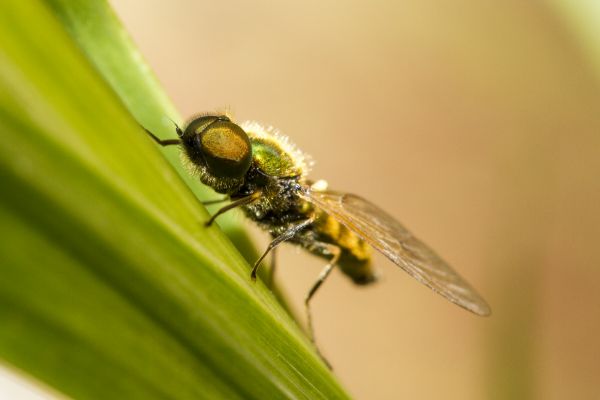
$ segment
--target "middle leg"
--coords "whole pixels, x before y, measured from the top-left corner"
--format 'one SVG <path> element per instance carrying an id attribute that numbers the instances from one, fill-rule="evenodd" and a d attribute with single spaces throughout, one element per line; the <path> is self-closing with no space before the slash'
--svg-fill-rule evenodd
<path id="1" fill-rule="evenodd" d="M 293 238 L 297 234 L 311 225 L 315 219 L 313 215 L 311 217 L 291 226 L 283 233 L 273 239 L 270 243 L 265 251 L 261 256 L 255 263 L 252 269 L 251 274 L 251 278 L 253 281 L 256 280 L 256 276 L 258 268 L 261 263 L 266 256 L 274 249 L 282 243 Z"/>

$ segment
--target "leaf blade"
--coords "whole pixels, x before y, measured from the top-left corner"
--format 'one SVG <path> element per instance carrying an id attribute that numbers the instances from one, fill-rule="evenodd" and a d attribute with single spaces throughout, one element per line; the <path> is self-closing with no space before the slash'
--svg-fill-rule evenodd
<path id="1" fill-rule="evenodd" d="M 4 322 L 0 328 L 0 356 L 67 394 L 80 398 L 133 397 L 210 398 L 347 398 L 298 328 L 263 285 L 253 285 L 247 277 L 249 267 L 218 229 L 202 229 L 198 222 L 207 215 L 151 142 L 147 140 L 116 97 L 99 78 L 40 2 L 10 3 L 0 18 L 0 90 L 9 95 L 0 98 L 0 126 L 4 136 L 0 151 L 0 179 L 5 190 L 0 200 L 4 236 L 12 239 L 1 243 L 0 309 Z M 93 385 L 89 377 L 98 378 L 103 384 Z M 33 28 L 45 33 L 43 43 Z M 131 375 L 122 382 L 117 377 Z"/>

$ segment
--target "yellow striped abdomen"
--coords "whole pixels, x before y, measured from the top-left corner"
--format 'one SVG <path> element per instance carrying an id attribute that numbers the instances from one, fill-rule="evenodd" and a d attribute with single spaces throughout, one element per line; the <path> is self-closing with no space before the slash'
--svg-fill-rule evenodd
<path id="1" fill-rule="evenodd" d="M 342 252 L 338 264 L 343 273 L 347 274 L 356 284 L 365 284 L 373 282 L 376 278 L 376 275 L 371 264 L 372 248 L 358 236 L 331 216 L 323 211 L 317 210 L 317 217 L 313 227 L 313 231 L 317 236 L 317 240 L 324 242 L 333 244 L 341 248 Z"/>

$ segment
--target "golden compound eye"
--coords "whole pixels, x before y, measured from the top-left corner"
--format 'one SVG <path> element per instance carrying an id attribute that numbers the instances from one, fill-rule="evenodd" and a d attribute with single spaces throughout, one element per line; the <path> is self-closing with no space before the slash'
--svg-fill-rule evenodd
<path id="1" fill-rule="evenodd" d="M 244 176 L 250 167 L 252 158 L 252 154 L 250 141 L 243 129 L 225 117 L 205 116 L 193 121 L 186 130 L 193 129 L 196 143 L 209 171 L 213 176 L 222 177 L 238 178 Z"/>

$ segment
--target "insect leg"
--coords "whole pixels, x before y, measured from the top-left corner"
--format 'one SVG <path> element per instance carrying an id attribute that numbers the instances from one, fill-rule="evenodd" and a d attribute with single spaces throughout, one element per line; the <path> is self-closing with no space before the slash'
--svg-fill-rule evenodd
<path id="1" fill-rule="evenodd" d="M 228 197 L 224 197 L 226 198 L 212 200 L 204 201 L 201 202 L 202 204 L 206 206 L 207 205 L 211 205 L 221 203 L 229 200 L 229 198 Z"/>
<path id="2" fill-rule="evenodd" d="M 311 217 L 301 222 L 291 226 L 288 230 L 283 233 L 272 240 L 265 251 L 261 256 L 255 263 L 252 269 L 251 274 L 251 278 L 253 281 L 256 280 L 256 276 L 258 268 L 260 264 L 267 255 L 280 244 L 284 242 L 293 238 L 296 234 L 309 226 L 313 223 L 315 218 L 312 215 Z"/>
<path id="3" fill-rule="evenodd" d="M 270 288 L 272 288 L 274 280 L 277 264 L 277 248 L 273 248 L 271 252 L 271 263 L 270 268 L 268 285 L 266 285 Z"/>
<path id="4" fill-rule="evenodd" d="M 240 198 L 221 208 L 205 223 L 207 227 L 211 225 L 217 217 L 228 211 L 237 207 L 252 203 L 256 200 L 261 196 L 262 192 L 258 191 L 248 196 Z"/>
<path id="5" fill-rule="evenodd" d="M 305 298 L 305 306 L 309 333 L 311 341 L 314 341 L 314 333 L 310 308 L 310 301 L 316 292 L 323 283 L 339 260 L 341 253 L 341 248 L 337 245 L 321 242 L 315 242 L 310 246 L 314 249 L 320 249 L 326 254 L 330 254 L 332 257 L 327 265 L 323 268 L 316 281 L 311 288 Z"/>
<path id="6" fill-rule="evenodd" d="M 181 140 L 179 139 L 164 139 L 164 140 L 159 138 L 146 128 L 142 127 L 151 138 L 157 143 L 162 146 L 174 145 L 181 144 Z M 176 126 L 177 133 L 179 134 L 180 130 L 180 128 Z"/>

